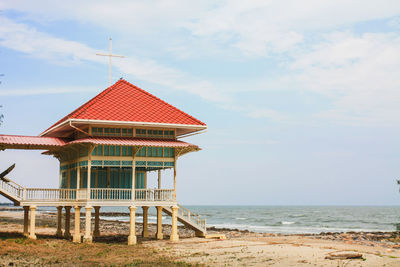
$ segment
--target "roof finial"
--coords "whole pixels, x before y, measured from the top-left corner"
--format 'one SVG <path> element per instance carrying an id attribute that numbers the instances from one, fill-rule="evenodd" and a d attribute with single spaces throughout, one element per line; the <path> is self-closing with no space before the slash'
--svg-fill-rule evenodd
<path id="1" fill-rule="evenodd" d="M 112 57 L 126 58 L 124 57 L 126 56 L 118 55 L 113 55 L 112 52 L 112 38 L 110 37 L 109 39 L 110 43 L 110 47 L 109 54 L 96 53 L 96 55 L 101 56 L 108 56 L 109 58 L 109 86 L 111 86 L 111 73 Z"/>

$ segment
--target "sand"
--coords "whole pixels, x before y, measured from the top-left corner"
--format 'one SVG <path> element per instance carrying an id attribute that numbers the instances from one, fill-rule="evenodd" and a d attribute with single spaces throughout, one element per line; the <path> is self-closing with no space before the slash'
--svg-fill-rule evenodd
<path id="1" fill-rule="evenodd" d="M 54 238 L 56 218 L 54 214 L 37 214 L 37 230 L 38 240 L 33 241 L 22 238 L 22 212 L 10 211 L 0 211 L 0 266 L 9 266 L 10 262 L 14 265 L 43 265 L 66 266 L 108 265 L 161 266 L 188 266 L 193 265 L 216 266 L 387 266 L 400 266 L 400 233 L 330 233 L 315 235 L 286 235 L 254 233 L 227 229 L 216 230 L 212 228 L 209 233 L 221 233 L 226 235 L 227 240 L 196 238 L 193 232 L 182 227 L 179 228 L 180 241 L 175 243 L 167 240 L 170 229 L 169 225 L 164 227 L 165 240 L 156 240 L 152 238 L 138 238 L 139 244 L 132 246 L 125 245 L 128 233 L 128 223 L 120 222 L 100 221 L 100 228 L 102 236 L 92 244 L 75 244 L 67 240 Z M 330 254 L 338 252 L 359 253 L 363 256 L 359 259 L 326 259 Z M 155 225 L 150 225 L 149 230 L 152 237 L 155 233 Z M 137 235 L 140 235 L 142 225 L 137 223 Z M 78 250 L 78 254 L 69 249 Z M 67 260 L 70 254 L 72 259 Z"/>

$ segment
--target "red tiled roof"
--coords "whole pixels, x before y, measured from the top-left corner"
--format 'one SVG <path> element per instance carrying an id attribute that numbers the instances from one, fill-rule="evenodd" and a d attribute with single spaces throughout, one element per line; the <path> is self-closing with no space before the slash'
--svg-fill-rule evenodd
<path id="1" fill-rule="evenodd" d="M 66 141 L 62 139 L 54 137 L 48 137 L 28 136 L 6 135 L 0 135 L 0 148 L 2 144 L 3 145 L 7 145 L 7 147 L 16 148 L 25 148 L 23 147 L 29 148 L 27 147 L 34 149 L 49 149 L 49 148 L 62 146 L 66 144 Z"/>
<path id="2" fill-rule="evenodd" d="M 21 136 L 9 135 L 0 135 L 0 147 L 6 148 L 35 149 L 50 149 L 56 147 L 61 147 L 66 145 L 75 144 L 79 144 L 89 143 L 99 145 L 114 145 L 137 146 L 147 146 L 170 147 L 191 147 L 197 149 L 199 148 L 195 145 L 181 141 L 176 140 L 150 139 L 141 138 L 123 137 L 89 137 L 68 142 L 68 141 L 60 138 L 54 137 Z"/>
<path id="3" fill-rule="evenodd" d="M 115 121 L 138 122 L 161 123 L 205 126 L 206 124 L 180 110 L 138 87 L 122 79 L 120 80 L 60 120 L 52 126 L 49 129 L 69 119 L 81 119 L 94 120 Z"/>
<path id="4" fill-rule="evenodd" d="M 169 147 L 194 147 L 199 148 L 192 144 L 181 141 L 176 140 L 150 139 L 140 138 L 118 137 L 89 137 L 75 140 L 68 143 L 68 144 L 87 143 L 95 144 L 100 145 L 112 145 L 135 146 L 148 146 Z"/>

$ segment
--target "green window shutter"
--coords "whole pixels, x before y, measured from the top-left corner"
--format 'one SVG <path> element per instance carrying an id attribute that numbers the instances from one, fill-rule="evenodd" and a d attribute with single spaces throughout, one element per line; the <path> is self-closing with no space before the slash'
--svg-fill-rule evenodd
<path id="1" fill-rule="evenodd" d="M 133 155 L 132 152 L 132 148 L 133 147 L 129 146 L 127 148 L 127 154 L 128 156 L 132 156 Z"/>
<path id="2" fill-rule="evenodd" d="M 109 154 L 110 146 L 108 145 L 104 145 L 104 156 L 109 156 Z"/>
<path id="3" fill-rule="evenodd" d="M 102 156 L 103 152 L 103 146 L 101 145 L 100 144 L 97 148 L 97 155 Z"/>
<path id="4" fill-rule="evenodd" d="M 115 154 L 116 156 L 120 156 L 121 154 L 120 155 L 120 150 L 121 146 L 116 146 L 115 149 Z"/>
<path id="5" fill-rule="evenodd" d="M 115 154 L 115 146 L 110 146 L 109 154 L 110 156 L 114 156 Z"/>
<path id="6" fill-rule="evenodd" d="M 156 147 L 152 147 L 152 156 L 155 157 L 157 156 L 157 148 Z"/>
<path id="7" fill-rule="evenodd" d="M 94 157 L 97 153 L 97 148 L 96 146 L 93 150 L 92 154 Z"/>
<path id="8" fill-rule="evenodd" d="M 127 156 L 127 150 L 126 152 L 127 147 L 126 146 L 122 146 L 121 149 L 121 155 L 123 156 Z"/>

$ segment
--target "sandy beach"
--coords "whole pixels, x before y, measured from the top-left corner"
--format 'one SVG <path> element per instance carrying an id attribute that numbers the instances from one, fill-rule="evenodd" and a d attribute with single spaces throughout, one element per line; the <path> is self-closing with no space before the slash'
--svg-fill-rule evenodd
<path id="1" fill-rule="evenodd" d="M 152 238 L 141 239 L 141 223 L 137 224 L 138 245 L 127 246 L 128 223 L 102 220 L 100 226 L 102 236 L 98 238 L 91 244 L 75 244 L 68 240 L 55 238 L 56 226 L 55 214 L 39 213 L 37 217 L 37 230 L 38 240 L 29 240 L 22 237 L 22 212 L 11 209 L 0 211 L 0 266 L 15 266 L 44 265 L 67 266 L 108 265 L 121 266 L 127 265 L 135 266 L 257 266 L 400 266 L 400 232 L 354 233 L 326 233 L 315 235 L 291 235 L 255 233 L 230 229 L 208 229 L 210 234 L 220 233 L 225 235 L 227 239 L 207 239 L 194 237 L 194 233 L 182 227 L 179 228 L 180 241 L 174 244 L 167 239 L 171 228 L 166 224 L 164 228 L 164 240 L 156 240 Z M 150 224 L 149 230 L 152 237 L 155 233 L 155 226 Z M 347 257 L 357 257 L 352 260 Z"/>

